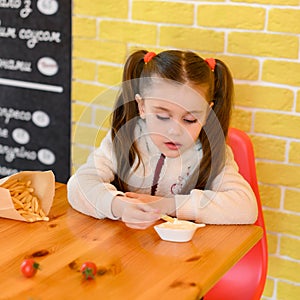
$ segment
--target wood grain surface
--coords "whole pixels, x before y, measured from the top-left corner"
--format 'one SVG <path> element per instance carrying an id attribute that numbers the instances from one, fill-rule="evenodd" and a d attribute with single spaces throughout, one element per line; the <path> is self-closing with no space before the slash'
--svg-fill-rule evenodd
<path id="1" fill-rule="evenodd" d="M 191 241 L 186 243 L 177 243 L 164 241 L 159 238 L 153 227 L 143 230 L 128 229 L 122 222 L 105 219 L 101 221 L 79 213 L 70 207 L 67 201 L 66 186 L 57 182 L 54 203 L 49 215 L 50 221 L 45 221 L 30 223 L 5 219 L 0 219 L 0 243 L 1 247 L 0 256 L 0 299 L 52 300 L 69 299 L 139 299 L 143 300 L 164 299 L 197 299 L 205 294 L 218 280 L 229 269 L 262 237 L 262 228 L 252 225 L 209 225 L 203 228 L 199 228 Z M 20 266 L 24 258 L 33 257 L 40 264 L 41 268 L 33 278 L 25 278 L 20 271 Z M 79 270 L 81 264 L 86 261 L 94 261 L 98 268 L 98 273 L 94 280 L 84 280 Z"/>

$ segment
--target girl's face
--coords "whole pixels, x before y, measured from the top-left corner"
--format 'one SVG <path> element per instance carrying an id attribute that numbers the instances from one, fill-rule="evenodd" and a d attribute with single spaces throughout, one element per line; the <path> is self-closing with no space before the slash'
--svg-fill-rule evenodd
<path id="1" fill-rule="evenodd" d="M 209 110 L 211 106 L 205 98 L 205 88 L 201 87 L 193 88 L 187 85 L 177 84 L 159 78 L 159 82 L 154 82 L 150 88 L 143 93 L 143 98 L 137 94 L 136 99 L 138 105 L 141 118 L 145 119 L 147 128 L 151 138 L 154 143 L 165 156 L 173 158 L 177 157 L 182 153 L 194 145 L 204 124 L 205 124 Z"/>

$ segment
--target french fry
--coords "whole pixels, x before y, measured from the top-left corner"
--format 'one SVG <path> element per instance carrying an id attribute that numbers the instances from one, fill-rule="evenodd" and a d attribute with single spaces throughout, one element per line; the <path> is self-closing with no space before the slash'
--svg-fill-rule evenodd
<path id="1" fill-rule="evenodd" d="M 1 185 L 1 187 L 8 189 L 16 185 L 17 187 L 18 180 L 16 179 L 10 179 L 12 180 L 8 180 Z"/>
<path id="2" fill-rule="evenodd" d="M 19 207 L 23 209 L 24 208 L 24 204 L 18 199 L 16 197 L 12 197 L 13 203 L 15 207 Z"/>
<path id="3" fill-rule="evenodd" d="M 31 180 L 25 181 L 27 182 L 17 179 L 9 179 L 1 185 L 1 187 L 9 190 L 13 204 L 18 213 L 22 216 L 29 222 L 42 221 L 40 220 L 46 221 L 50 221 L 43 210 L 40 206 L 40 202 L 38 198 L 34 193 L 34 189 L 31 186 Z"/>
<path id="4" fill-rule="evenodd" d="M 167 215 L 161 215 L 160 218 L 168 222 L 173 223 L 174 222 L 174 218 L 171 217 Z"/>

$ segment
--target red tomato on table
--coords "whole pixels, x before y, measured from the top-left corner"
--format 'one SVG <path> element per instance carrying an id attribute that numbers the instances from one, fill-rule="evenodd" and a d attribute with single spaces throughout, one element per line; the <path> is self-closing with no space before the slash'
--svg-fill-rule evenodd
<path id="1" fill-rule="evenodd" d="M 84 279 L 89 280 L 94 279 L 96 274 L 97 274 L 97 267 L 95 263 L 91 262 L 88 261 L 88 262 L 83 263 L 80 269 L 80 271 L 84 277 Z"/>
<path id="2" fill-rule="evenodd" d="M 22 262 L 21 267 L 21 271 L 24 276 L 28 278 L 33 277 L 36 273 L 39 268 L 39 264 L 33 259 L 26 259 Z"/>

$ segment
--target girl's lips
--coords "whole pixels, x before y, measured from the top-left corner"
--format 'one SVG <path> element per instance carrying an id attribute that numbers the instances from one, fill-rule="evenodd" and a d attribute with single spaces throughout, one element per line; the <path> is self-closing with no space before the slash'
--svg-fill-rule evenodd
<path id="1" fill-rule="evenodd" d="M 171 150 L 178 150 L 182 145 L 178 143 L 168 142 L 166 142 L 165 145 Z"/>

